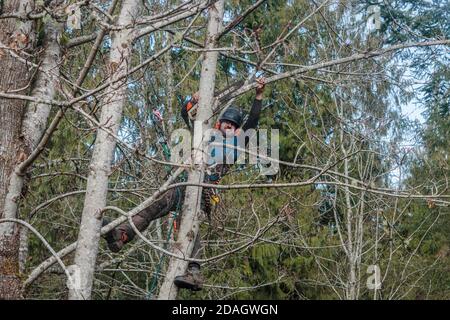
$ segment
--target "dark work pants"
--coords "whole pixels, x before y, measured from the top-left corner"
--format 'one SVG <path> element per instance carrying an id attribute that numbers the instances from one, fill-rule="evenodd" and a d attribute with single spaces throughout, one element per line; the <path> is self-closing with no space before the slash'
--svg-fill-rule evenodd
<path id="1" fill-rule="evenodd" d="M 144 231 L 149 226 L 150 222 L 166 215 L 170 212 L 178 209 L 177 207 L 181 208 L 184 199 L 185 187 L 181 187 L 177 188 L 171 189 L 164 193 L 146 208 L 131 218 L 136 227 L 140 232 Z M 127 234 L 128 238 L 127 242 L 133 240 L 136 234 L 128 222 L 126 222 L 116 227 Z M 192 258 L 198 259 L 200 255 L 199 253 L 201 248 L 200 237 L 199 232 L 196 237 L 192 254 Z M 206 189 L 202 196 L 205 197 L 209 193 Z M 205 202 L 209 202 L 209 198 L 204 198 Z M 182 217 L 178 216 L 176 220 L 180 221 Z"/>

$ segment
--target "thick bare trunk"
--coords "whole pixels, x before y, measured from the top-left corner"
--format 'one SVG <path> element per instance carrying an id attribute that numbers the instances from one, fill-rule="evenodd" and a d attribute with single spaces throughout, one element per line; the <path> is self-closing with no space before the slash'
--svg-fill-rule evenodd
<path id="1" fill-rule="evenodd" d="M 197 113 L 197 118 L 194 126 L 193 153 L 193 159 L 195 168 L 189 174 L 188 183 L 203 183 L 205 159 L 203 150 L 204 146 L 204 134 L 210 127 L 209 123 L 213 113 L 212 109 L 214 94 L 216 68 L 218 55 L 218 51 L 208 51 L 205 55 L 202 66 L 200 85 L 199 109 Z M 202 187 L 188 186 L 186 190 L 186 194 L 183 206 L 182 219 L 180 225 L 177 243 L 174 246 L 177 254 L 187 257 L 191 256 L 197 234 L 199 229 L 200 207 L 202 191 Z M 171 258 L 166 275 L 160 291 L 158 299 L 171 300 L 175 300 L 178 293 L 178 289 L 173 283 L 175 276 L 183 274 L 186 270 L 188 265 L 187 261 Z M 224 0 L 220 0 L 210 7 L 207 33 L 206 48 L 209 49 L 214 48 L 216 44 L 215 38 L 219 33 L 222 25 L 224 6 Z"/>
<path id="2" fill-rule="evenodd" d="M 38 74 L 31 96 L 41 99 L 53 99 L 55 95 L 58 81 L 61 49 L 58 43 L 58 36 L 62 29 L 62 24 L 55 24 L 50 20 L 45 27 L 45 49 L 42 60 L 40 72 Z M 48 119 L 51 109 L 50 105 L 38 103 L 30 103 L 27 107 L 24 113 L 24 118 L 22 123 L 21 138 L 24 144 L 24 152 L 21 157 L 28 157 L 32 151 L 36 148 L 41 138 L 45 131 Z M 17 164 L 11 176 L 4 206 L 4 218 L 16 218 L 21 193 L 24 183 L 24 174 L 27 168 L 22 168 L 20 164 Z"/>
<path id="3" fill-rule="evenodd" d="M 0 217 L 6 217 L 5 204 L 9 188 L 11 177 L 15 167 L 20 161 L 24 148 L 20 133 L 23 114 L 26 102 L 19 100 L 0 99 Z M 16 299 L 21 298 L 22 289 L 19 277 L 19 239 L 18 228 L 12 223 L 2 223 L 0 227 L 0 299 Z M 28 51 L 33 47 L 34 40 L 33 23 L 26 20 L 26 14 L 32 10 L 34 2 L 27 0 L 5 0 L 3 7 L 3 12 L 14 12 L 23 16 L 25 20 L 21 21 L 14 19 L 0 19 L 0 39 L 1 43 L 14 49 L 19 55 L 22 49 Z M 24 89 L 21 93 L 25 93 L 31 74 L 29 68 L 26 64 L 11 56 L 9 51 L 2 49 L 0 53 L 1 60 L 0 65 L 0 91 Z"/>
<path id="4" fill-rule="evenodd" d="M 79 284 L 79 288 L 69 288 L 69 299 L 90 299 L 91 295 L 95 266 L 98 250 L 101 226 L 101 217 L 100 212 L 106 205 L 108 182 L 114 150 L 116 145 L 115 139 L 104 130 L 98 129 L 91 162 L 83 211 L 73 269 Z M 114 73 L 112 77 L 116 79 L 126 74 L 130 62 L 132 40 L 131 33 L 132 28 L 125 28 L 120 31 L 114 33 L 112 37 L 110 60 L 110 66 Z M 126 85 L 122 83 L 102 100 L 102 110 L 100 120 L 101 125 L 107 127 L 113 134 L 117 135 L 121 123 L 123 107 L 126 100 Z M 124 0 L 118 20 L 118 26 L 131 26 L 133 20 L 137 15 L 141 2 L 137 0 Z"/>

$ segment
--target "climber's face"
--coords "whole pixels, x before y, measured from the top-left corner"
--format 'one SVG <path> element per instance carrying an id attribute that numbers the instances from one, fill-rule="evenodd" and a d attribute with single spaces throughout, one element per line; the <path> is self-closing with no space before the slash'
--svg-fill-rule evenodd
<path id="1" fill-rule="evenodd" d="M 235 124 L 232 122 L 226 120 L 222 120 L 220 124 L 220 131 L 221 131 L 223 135 L 228 136 L 234 135 L 236 130 L 237 129 Z"/>

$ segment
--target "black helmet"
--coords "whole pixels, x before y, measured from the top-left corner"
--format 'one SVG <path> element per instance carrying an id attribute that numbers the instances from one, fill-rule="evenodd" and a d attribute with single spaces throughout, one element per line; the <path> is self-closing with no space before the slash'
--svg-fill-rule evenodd
<path id="1" fill-rule="evenodd" d="M 234 106 L 230 106 L 224 111 L 219 120 L 220 122 L 225 121 L 229 121 L 235 124 L 237 128 L 241 127 L 242 123 L 242 114 L 239 108 L 238 108 Z"/>

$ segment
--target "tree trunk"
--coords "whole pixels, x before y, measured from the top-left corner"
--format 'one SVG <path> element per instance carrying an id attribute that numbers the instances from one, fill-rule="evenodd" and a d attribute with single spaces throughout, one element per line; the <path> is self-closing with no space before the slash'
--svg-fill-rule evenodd
<path id="1" fill-rule="evenodd" d="M 0 99 L 0 217 L 9 218 L 8 213 L 4 210 L 12 173 L 22 157 L 23 145 L 20 134 L 22 118 L 26 102 L 19 100 Z M 22 297 L 22 288 L 19 276 L 19 228 L 11 223 L 0 224 L 0 299 L 17 299 Z M 2 44 L 14 49 L 14 53 L 20 55 L 21 50 L 28 51 L 33 48 L 34 42 L 33 23 L 26 19 L 26 14 L 33 9 L 33 2 L 28 0 L 5 0 L 3 6 L 3 12 L 20 14 L 24 20 L 10 19 L 0 19 L 0 40 Z M 25 88 L 18 93 L 24 93 L 29 82 L 31 73 L 28 65 L 11 55 L 9 50 L 0 49 L 0 90 L 4 91 Z"/>
<path id="2" fill-rule="evenodd" d="M 115 139 L 104 130 L 98 129 L 88 177 L 86 194 L 78 238 L 73 269 L 79 288 L 69 288 L 69 299 L 90 299 L 91 295 L 95 265 L 98 249 L 102 219 L 100 213 L 106 204 L 108 181 L 116 143 Z M 110 66 L 113 73 L 112 78 L 116 79 L 126 74 L 130 63 L 132 40 L 131 32 L 133 28 L 125 28 L 112 34 L 112 40 L 110 58 Z M 109 129 L 113 134 L 117 135 L 121 123 L 123 107 L 125 103 L 127 87 L 125 82 L 121 82 L 118 87 L 105 96 L 102 102 L 102 108 L 100 120 L 101 125 Z M 141 2 L 136 0 L 124 0 L 117 24 L 122 27 L 131 25 L 138 12 Z"/>
<path id="3" fill-rule="evenodd" d="M 61 49 L 58 43 L 58 37 L 62 29 L 62 24 L 55 24 L 50 20 L 45 27 L 45 49 L 40 69 L 32 91 L 31 96 L 40 99 L 53 99 L 57 91 L 57 87 L 59 75 L 59 66 L 61 55 Z M 23 141 L 24 148 L 23 149 L 22 160 L 30 155 L 38 145 L 42 136 L 45 132 L 48 119 L 51 110 L 51 106 L 47 104 L 37 103 L 30 103 L 25 110 L 20 137 Z M 27 167 L 22 168 L 20 162 L 12 172 L 4 206 L 4 216 L 7 218 L 17 218 L 18 205 L 24 183 L 24 175 Z"/>
<path id="4" fill-rule="evenodd" d="M 215 79 L 218 51 L 206 51 L 203 61 L 200 82 L 200 90 L 199 105 L 197 113 L 197 118 L 194 125 L 193 154 L 194 169 L 189 174 L 188 183 L 202 183 L 204 176 L 204 166 L 206 162 L 204 150 L 204 134 L 210 127 L 210 120 L 213 114 L 212 108 L 214 96 Z M 182 218 L 179 229 L 178 240 L 174 245 L 175 253 L 187 257 L 191 256 L 195 241 L 199 228 L 200 208 L 202 191 L 202 187 L 188 186 L 186 189 L 186 194 L 183 206 Z M 188 265 L 187 261 L 171 258 L 166 275 L 160 291 L 158 299 L 175 300 L 178 293 L 178 289 L 173 283 L 175 276 L 183 274 L 186 270 Z M 210 7 L 205 49 L 210 49 L 214 48 L 216 44 L 216 37 L 219 33 L 221 28 L 223 18 L 224 6 L 224 0 L 220 0 Z"/>

